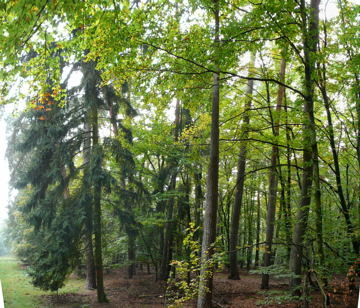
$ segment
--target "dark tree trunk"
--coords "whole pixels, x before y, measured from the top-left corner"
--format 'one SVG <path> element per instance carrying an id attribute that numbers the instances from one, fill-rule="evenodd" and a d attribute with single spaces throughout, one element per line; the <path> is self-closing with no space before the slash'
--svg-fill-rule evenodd
<path id="1" fill-rule="evenodd" d="M 102 150 L 99 141 L 98 107 L 100 98 L 99 97 L 98 85 L 100 81 L 99 73 L 95 70 L 95 62 L 88 62 L 83 65 L 84 75 L 86 78 L 86 82 L 84 90 L 85 92 L 85 100 L 89 109 L 89 120 L 92 130 L 92 143 L 91 164 L 96 171 L 100 174 L 102 166 Z M 107 302 L 107 300 L 104 289 L 103 276 L 102 251 L 102 239 L 101 216 L 101 183 L 99 179 L 93 180 L 92 184 L 93 192 L 92 190 L 94 204 L 93 213 L 94 224 L 93 224 L 95 239 L 95 259 L 97 291 L 97 296 L 98 302 Z"/>
<path id="2" fill-rule="evenodd" d="M 174 225 L 173 218 L 174 206 L 176 201 L 175 197 L 172 197 L 167 204 L 166 222 L 164 227 L 164 231 L 162 251 L 162 256 L 160 265 L 159 280 L 165 280 L 169 277 L 171 256 L 171 252 L 173 239 Z M 175 143 L 178 139 L 181 131 L 181 112 L 180 103 L 181 102 L 177 101 L 175 112 L 175 118 L 174 137 Z M 176 171 L 178 162 L 174 158 L 170 163 L 171 167 L 172 175 L 171 174 L 169 189 L 167 190 L 174 192 L 176 187 L 177 169 Z"/>
<path id="3" fill-rule="evenodd" d="M 97 296 L 98 302 L 102 303 L 108 301 L 105 293 L 103 279 L 102 244 L 102 235 L 101 218 L 102 214 L 101 207 L 101 183 L 95 182 L 93 187 L 94 191 L 94 224 L 95 246 L 95 261 L 96 267 L 97 289 Z M 98 117 L 97 110 L 95 107 L 92 113 L 93 147 L 94 150 L 93 157 L 95 156 L 96 164 L 99 171 L 101 168 L 101 158 L 102 152 L 99 144 L 98 127 Z"/>
<path id="4" fill-rule="evenodd" d="M 258 191 L 257 194 L 257 212 L 256 231 L 256 243 L 255 262 L 255 267 L 258 267 L 259 265 L 259 254 L 260 246 L 259 241 L 260 243 L 261 221 L 261 204 L 260 195 L 260 191 Z"/>
<path id="5" fill-rule="evenodd" d="M 253 243 L 253 219 L 254 213 L 253 215 L 254 210 L 253 191 L 250 191 L 249 195 L 248 204 L 248 211 L 247 215 L 248 219 L 248 229 L 247 227 L 248 233 L 248 238 L 247 245 L 248 243 L 247 252 L 246 266 L 247 270 L 249 270 L 252 264 Z"/>
<path id="6" fill-rule="evenodd" d="M 235 198 L 231 213 L 230 231 L 229 248 L 229 279 L 239 279 L 239 273 L 237 263 L 237 249 L 239 233 L 239 225 L 241 210 L 243 199 L 245 176 L 246 160 L 247 146 L 245 142 L 240 145 L 238 161 L 237 172 L 236 187 L 235 194 Z M 247 87 L 246 96 L 245 111 L 243 120 L 242 131 L 243 129 L 242 138 L 245 139 L 248 137 L 248 126 L 250 122 L 249 109 L 251 108 L 254 83 L 254 80 L 248 80 Z M 250 72 L 255 61 L 255 56 L 253 55 L 250 63 L 249 76 L 251 76 Z"/>
<path id="7" fill-rule="evenodd" d="M 323 266 L 325 261 L 324 251 L 323 247 L 322 214 L 321 194 L 319 166 L 318 152 L 318 148 L 316 142 L 313 146 L 314 164 L 314 201 L 316 221 L 315 223 L 316 235 L 317 248 L 317 252 L 319 256 L 320 265 Z"/>
<path id="8" fill-rule="evenodd" d="M 165 280 L 169 277 L 170 267 L 171 250 L 173 239 L 173 227 L 174 229 L 173 215 L 175 199 L 174 197 L 169 200 L 167 204 L 167 209 L 166 222 L 164 228 L 163 239 L 162 254 L 159 272 L 159 280 Z M 176 173 L 172 175 L 170 182 L 169 191 L 174 191 L 176 186 L 176 178 L 177 174 Z"/>
<path id="9" fill-rule="evenodd" d="M 278 160 L 279 150 L 277 146 L 273 146 L 271 156 L 271 166 L 269 178 L 269 197 L 267 207 L 266 230 L 266 236 L 264 256 L 264 260 L 263 264 L 266 268 L 272 264 L 271 255 L 272 257 L 272 246 L 274 231 L 275 221 L 276 201 L 277 197 L 278 175 L 277 166 Z M 279 86 L 277 96 L 277 102 L 275 118 L 273 121 L 273 134 L 276 139 L 279 135 L 279 119 L 284 99 L 285 89 L 283 86 Z M 283 57 L 280 67 L 280 71 L 279 78 L 283 83 L 285 79 L 286 61 Z M 269 288 L 269 275 L 264 273 L 262 276 L 261 288 L 265 289 Z"/>
<path id="10" fill-rule="evenodd" d="M 91 192 L 90 186 L 88 182 L 88 170 L 90 162 L 91 150 L 91 131 L 89 123 L 85 123 L 85 131 L 87 132 L 84 141 L 84 148 L 83 152 L 84 158 L 84 163 L 86 166 L 84 177 L 84 194 L 86 194 L 86 205 L 85 203 L 86 209 L 85 234 L 85 249 L 86 271 L 86 285 L 87 289 L 96 289 L 96 271 L 94 258 L 93 247 L 93 207 L 92 196 L 88 193 Z"/>
<path id="11" fill-rule="evenodd" d="M 136 242 L 137 232 L 135 224 L 135 219 L 132 207 L 132 203 L 126 201 L 124 205 L 128 213 L 129 217 L 127 221 L 122 222 L 125 226 L 127 236 L 128 246 L 128 259 L 129 263 L 128 268 L 128 278 L 131 279 L 135 275 L 136 271 Z M 103 87 L 103 93 L 104 97 L 109 109 L 110 120 L 115 138 L 119 137 L 119 123 L 117 118 L 119 106 L 116 94 L 113 88 L 109 86 Z M 127 178 L 131 182 L 133 182 L 133 177 L 130 172 L 130 174 L 121 178 L 121 181 L 123 189 L 129 189 L 132 193 L 132 188 L 127 187 L 126 180 Z M 130 83 L 126 82 L 122 85 L 125 86 L 127 90 L 122 93 L 128 92 L 127 103 L 130 106 L 130 97 L 129 84 Z M 115 155 L 115 159 L 120 168 L 123 169 L 125 164 L 118 155 Z M 127 163 L 128 161 L 127 168 L 129 169 L 134 168 L 134 162 L 132 157 L 129 157 Z M 128 142 L 132 143 L 132 137 L 131 133 L 127 135 Z M 122 144 L 119 142 L 119 147 L 123 148 Z"/>
<path id="12" fill-rule="evenodd" d="M 292 241 L 291 234 L 292 230 L 291 215 L 291 166 L 290 168 L 291 162 L 291 151 L 289 147 L 290 145 L 290 140 L 291 138 L 289 129 L 287 126 L 286 131 L 287 156 L 286 154 L 287 161 L 287 172 L 285 189 L 286 191 L 285 206 L 284 210 L 285 218 L 285 229 L 287 248 L 287 261 L 289 261 L 290 257 L 291 245 Z M 287 108 L 286 99 L 286 95 L 285 97 L 285 102 L 286 120 L 286 124 L 288 124 Z"/>
<path id="13" fill-rule="evenodd" d="M 194 173 L 195 196 L 194 208 L 195 222 L 195 228 L 200 227 L 201 221 L 201 216 L 203 208 L 203 199 L 204 199 L 201 182 L 202 176 L 201 164 L 198 171 Z M 201 233 L 200 230 L 197 230 L 195 235 L 196 239 L 200 241 L 201 237 Z"/>
<path id="14" fill-rule="evenodd" d="M 352 240 L 353 249 L 355 254 L 360 254 L 360 243 L 354 234 L 354 227 L 350 217 L 350 204 L 346 200 L 343 186 L 342 182 L 341 175 L 338 152 L 336 148 L 335 137 L 333 122 L 330 107 L 330 101 L 327 92 L 327 81 L 326 68 L 324 62 L 321 69 L 319 64 L 319 87 L 322 95 L 324 106 L 326 111 L 328 126 L 328 136 L 329 140 L 334 163 L 334 167 L 333 170 L 335 174 L 336 184 L 337 188 L 337 192 L 340 202 L 341 211 L 344 217 L 347 228 L 347 232 L 349 236 Z M 324 35 L 325 39 L 325 48 L 327 35 L 325 26 L 325 31 Z M 360 133 L 360 127 L 359 129 L 359 135 Z M 360 117 L 360 111 L 359 114 Z"/>
<path id="15" fill-rule="evenodd" d="M 311 198 L 311 188 L 313 179 L 314 163 L 314 147 L 316 144 L 316 129 L 314 117 L 314 90 L 315 82 L 314 78 L 315 66 L 315 58 L 319 37 L 319 8 L 320 0 L 311 0 L 310 9 L 309 14 L 306 5 L 305 0 L 300 0 L 300 8 L 302 20 L 304 60 L 305 75 L 304 78 L 305 89 L 304 110 L 305 118 L 304 122 L 303 137 L 304 150 L 303 151 L 303 161 L 304 167 L 302 181 L 301 202 L 297 213 L 295 229 L 293 235 L 293 244 L 291 248 L 290 259 L 290 269 L 294 275 L 290 282 L 290 286 L 293 290 L 293 295 L 300 295 L 299 287 L 301 283 L 301 279 L 303 252 L 304 238 L 307 227 L 308 216 Z"/>
<path id="16" fill-rule="evenodd" d="M 131 229 L 127 230 L 128 244 L 128 258 L 129 262 L 128 269 L 128 278 L 130 279 L 134 278 L 133 277 L 136 273 L 136 232 L 130 228 Z"/>

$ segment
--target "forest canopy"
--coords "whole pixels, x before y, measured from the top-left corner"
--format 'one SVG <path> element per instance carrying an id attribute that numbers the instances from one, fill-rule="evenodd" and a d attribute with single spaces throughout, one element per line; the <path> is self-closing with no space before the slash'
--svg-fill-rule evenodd
<path id="1" fill-rule="evenodd" d="M 322 292 L 333 275 L 346 272 L 360 254 L 360 49 L 359 5 L 349 0 L 326 1 L 314 0 L 257 1 L 237 0 L 130 0 L 126 1 L 90 0 L 13 0 L 0 2 L 0 69 L 1 103 L 27 106 L 9 120 L 9 140 L 7 152 L 11 174 L 11 185 L 18 193 L 9 206 L 8 228 L 15 254 L 29 266 L 29 274 L 34 285 L 46 290 L 58 290 L 75 267 L 85 269 L 88 289 L 96 288 L 99 302 L 107 302 L 103 280 L 103 267 L 116 266 L 127 267 L 129 279 L 136 275 L 136 264 L 148 264 L 156 273 L 156 278 L 176 287 L 187 285 L 170 298 L 173 302 L 197 298 L 197 307 L 211 307 L 214 271 L 223 266 L 231 280 L 239 279 L 239 268 L 255 269 L 261 276 L 260 288 L 268 289 L 273 275 L 281 273 L 289 280 L 289 292 L 295 296 L 306 296 L 307 277 L 311 275 Z"/>

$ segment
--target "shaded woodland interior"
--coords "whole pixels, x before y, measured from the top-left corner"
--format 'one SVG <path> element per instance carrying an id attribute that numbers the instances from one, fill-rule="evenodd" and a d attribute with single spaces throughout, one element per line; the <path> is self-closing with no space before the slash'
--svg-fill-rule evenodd
<path id="1" fill-rule="evenodd" d="M 359 289 L 360 255 L 360 149 L 359 5 L 354 1 L 288 0 L 284 1 L 192 0 L 119 1 L 97 0 L 78 1 L 18 0 L 0 4 L 0 80 L 3 104 L 12 104 L 17 111 L 7 118 L 9 133 L 7 153 L 11 174 L 11 184 L 16 193 L 8 208 L 7 237 L 17 258 L 25 264 L 33 285 L 44 290 L 57 291 L 71 274 L 85 275 L 88 290 L 96 290 L 96 302 L 116 304 L 129 294 L 130 302 L 140 299 L 139 307 L 146 304 L 147 295 L 141 287 L 135 297 L 122 290 L 141 281 L 156 293 L 156 305 L 174 307 L 250 307 L 280 303 L 289 307 L 353 307 Z M 150 273 L 155 285 L 147 284 L 146 272 Z M 87 294 L 95 308 L 94 291 Z"/>

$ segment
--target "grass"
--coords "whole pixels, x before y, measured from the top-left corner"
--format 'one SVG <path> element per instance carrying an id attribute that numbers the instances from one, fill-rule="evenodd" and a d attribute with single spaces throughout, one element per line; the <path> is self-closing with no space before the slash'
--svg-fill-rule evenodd
<path id="1" fill-rule="evenodd" d="M 30 278 L 26 275 L 26 270 L 22 269 L 20 263 L 13 257 L 0 257 L 0 280 L 1 280 L 4 298 L 6 308 L 43 308 L 48 307 L 42 300 L 41 295 L 57 294 L 56 293 L 43 291 L 32 286 L 30 282 Z M 64 287 L 58 291 L 59 294 L 66 293 L 82 293 L 84 290 L 85 281 L 80 279 L 69 279 Z"/>

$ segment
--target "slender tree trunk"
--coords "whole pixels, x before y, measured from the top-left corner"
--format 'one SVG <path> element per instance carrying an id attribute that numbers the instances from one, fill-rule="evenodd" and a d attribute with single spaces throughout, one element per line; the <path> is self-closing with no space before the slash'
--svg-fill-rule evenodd
<path id="1" fill-rule="evenodd" d="M 313 179 L 314 163 L 314 146 L 316 143 L 316 133 L 314 115 L 314 88 L 315 56 L 319 39 L 319 8 L 320 0 L 311 0 L 309 16 L 307 10 L 305 0 L 300 0 L 300 8 L 302 20 L 304 58 L 305 75 L 304 79 L 305 88 L 304 111 L 305 120 L 304 118 L 303 141 L 304 145 L 303 156 L 304 169 L 303 173 L 302 182 L 301 200 L 296 219 L 296 223 L 293 235 L 293 244 L 291 248 L 290 261 L 290 269 L 294 275 L 290 282 L 290 287 L 293 288 L 293 292 L 296 296 L 300 294 L 300 290 L 303 252 L 304 238 L 307 227 L 308 216 L 311 197 L 311 188 Z"/>
<path id="2" fill-rule="evenodd" d="M 271 166 L 269 180 L 269 197 L 267 207 L 266 230 L 266 236 L 264 258 L 264 266 L 267 267 L 272 264 L 271 255 L 272 257 L 272 245 L 274 232 L 277 191 L 278 181 L 277 164 L 278 160 L 279 150 L 277 146 L 273 146 L 271 156 Z M 276 112 L 275 119 L 273 122 L 274 127 L 273 130 L 273 134 L 276 139 L 279 135 L 279 118 L 284 99 L 285 89 L 283 86 L 279 86 L 278 90 Z M 286 61 L 284 57 L 281 62 L 280 71 L 279 78 L 283 83 L 285 79 Z M 269 275 L 264 273 L 262 275 L 261 289 L 265 289 L 269 288 Z"/>
<path id="3" fill-rule="evenodd" d="M 195 227 L 200 227 L 202 210 L 203 210 L 203 205 L 202 207 L 204 197 L 203 194 L 201 182 L 202 176 L 201 164 L 198 171 L 194 173 L 195 196 L 194 208 L 195 216 Z M 199 229 L 196 232 L 196 239 L 200 241 L 201 237 L 201 233 Z"/>
<path id="4" fill-rule="evenodd" d="M 339 159 L 336 147 L 335 141 L 335 137 L 332 118 L 330 108 L 330 102 L 327 94 L 326 87 L 326 79 L 323 79 L 321 82 L 320 88 L 322 95 L 325 108 L 327 116 L 328 128 L 328 136 L 332 153 L 334 164 L 334 170 L 337 188 L 337 192 L 340 202 L 341 211 L 344 217 L 347 228 L 347 232 L 352 240 L 353 249 L 355 253 L 359 253 L 360 244 L 358 239 L 354 235 L 354 227 L 351 221 L 349 210 L 351 208 L 346 200 L 344 191 L 342 183 Z M 323 71 L 323 78 L 325 78 L 325 71 Z"/>
<path id="5" fill-rule="evenodd" d="M 128 278 L 131 279 L 132 279 L 136 272 L 136 232 L 130 227 L 129 226 L 127 231 L 126 231 L 128 239 L 128 258 L 129 262 L 128 271 Z"/>
<path id="6" fill-rule="evenodd" d="M 359 71 L 353 71 L 354 81 L 355 103 L 356 117 L 356 121 L 355 125 L 356 129 L 356 154 L 359 170 L 360 168 L 360 78 Z M 342 202 L 340 201 L 344 217 L 347 224 L 347 230 L 348 234 L 352 234 L 352 242 L 353 248 L 355 253 L 360 254 L 360 237 L 354 234 L 354 230 L 353 229 L 348 211 L 343 206 Z M 338 0 L 340 11 L 340 15 L 342 23 L 341 26 L 345 27 L 346 23 L 344 11 L 344 4 L 342 0 Z M 345 42 L 345 47 L 348 57 L 349 61 L 354 61 L 354 52 L 349 42 Z M 358 209 L 360 213 L 360 187 L 358 183 L 358 190 L 357 197 Z M 326 75 L 324 79 L 326 82 Z"/>
<path id="7" fill-rule="evenodd" d="M 247 245 L 248 243 L 246 266 L 247 270 L 249 270 L 252 264 L 253 244 L 253 226 L 254 206 L 253 195 L 253 191 L 251 190 L 249 195 L 249 199 L 248 203 L 249 205 L 247 218 L 248 216 L 248 226 L 247 231 L 248 229 L 248 240 Z"/>
<path id="8" fill-rule="evenodd" d="M 135 224 L 135 220 L 131 203 L 125 202 L 124 206 L 127 211 L 129 216 L 128 221 L 123 222 L 125 226 L 127 236 L 128 246 L 128 259 L 129 263 L 128 268 L 128 278 L 132 279 L 136 272 L 136 242 L 137 232 Z M 103 91 L 104 98 L 109 108 L 110 123 L 112 124 L 112 128 L 115 138 L 118 138 L 119 134 L 119 124 L 117 118 L 119 108 L 116 94 L 113 88 L 109 86 L 106 86 L 102 89 Z M 126 90 L 123 90 L 123 95 L 127 92 L 128 95 L 127 100 L 130 105 L 130 97 L 129 82 L 125 82 L 123 85 L 123 89 L 126 88 Z M 132 190 L 132 187 L 127 187 L 125 175 L 121 179 L 123 189 L 127 189 Z M 115 159 L 120 168 L 123 168 L 124 161 L 123 163 L 117 154 L 115 155 Z M 133 157 L 127 159 L 128 164 L 127 169 L 134 168 Z M 133 178 L 132 174 L 127 176 L 129 182 L 133 182 Z M 130 133 L 128 137 L 128 142 L 132 143 L 132 137 Z M 121 142 L 117 139 L 119 147 L 123 149 Z"/>
<path id="9" fill-rule="evenodd" d="M 164 229 L 163 247 L 161 260 L 160 267 L 159 279 L 165 280 L 169 277 L 171 256 L 171 251 L 173 239 L 173 231 L 174 227 L 173 216 L 175 201 L 176 203 L 175 197 L 172 197 L 169 201 L 167 207 L 167 212 L 166 221 Z M 180 103 L 178 100 L 176 104 L 175 115 L 174 140 L 178 141 L 182 126 L 181 117 L 181 112 Z M 178 172 L 177 173 L 176 167 L 178 163 L 174 158 L 170 163 L 172 173 L 168 190 L 174 192 L 176 187 L 176 180 Z"/>
<path id="10" fill-rule="evenodd" d="M 92 147 L 91 164 L 96 168 L 97 172 L 101 172 L 102 164 L 102 150 L 99 141 L 98 107 L 99 99 L 99 95 L 98 86 L 100 79 L 99 75 L 95 68 L 95 62 L 88 62 L 83 64 L 84 75 L 86 78 L 86 82 L 84 90 L 85 92 L 85 100 L 89 109 L 89 119 L 92 129 Z M 98 180 L 91 182 L 93 190 L 92 192 L 94 205 L 93 212 L 93 216 L 94 222 L 93 226 L 95 238 L 95 259 L 97 291 L 97 296 L 98 302 L 107 302 L 107 300 L 104 289 L 103 276 L 102 251 L 102 239 L 101 216 L 101 189 L 102 183 Z"/>
<path id="11" fill-rule="evenodd" d="M 238 161 L 237 172 L 236 187 L 235 194 L 235 198 L 231 213 L 230 231 L 229 248 L 229 279 L 239 279 L 239 273 L 237 263 L 237 249 L 239 233 L 239 224 L 244 190 L 245 174 L 246 162 L 247 146 L 245 142 L 240 145 Z M 247 85 L 245 111 L 243 120 L 242 131 L 243 129 L 242 138 L 247 140 L 248 134 L 248 128 L 250 121 L 249 111 L 251 107 L 254 84 L 254 80 L 248 80 Z M 252 58 L 250 62 L 249 76 L 251 77 L 251 71 L 253 68 L 255 61 L 255 55 L 252 55 Z"/>
<path id="12" fill-rule="evenodd" d="M 94 224 L 95 246 L 95 261 L 96 267 L 97 289 L 97 297 L 99 303 L 108 302 L 104 289 L 103 277 L 102 246 L 102 235 L 101 218 L 102 214 L 101 207 L 101 183 L 95 182 L 93 186 L 94 192 Z M 92 111 L 92 123 L 93 137 L 92 139 L 94 152 L 92 156 L 93 158 L 95 155 L 96 164 L 99 171 L 101 168 L 101 159 L 102 152 L 99 144 L 98 125 L 98 121 L 97 106 Z"/>
<path id="13" fill-rule="evenodd" d="M 284 211 L 285 209 L 285 230 L 286 234 L 287 252 L 287 260 L 289 263 L 292 240 L 291 235 L 292 231 L 291 214 L 291 166 L 290 168 L 291 162 L 291 151 L 289 147 L 290 145 L 290 140 L 291 138 L 289 129 L 287 126 L 286 130 L 286 134 L 287 154 L 287 165 L 286 188 L 286 194 L 285 203 L 286 205 Z M 284 97 L 285 101 L 286 120 L 286 124 L 288 124 L 288 122 L 286 96 Z"/>
<path id="14" fill-rule="evenodd" d="M 85 171 L 84 178 L 85 187 L 84 188 L 86 196 L 86 211 L 85 234 L 85 248 L 86 270 L 86 285 L 87 289 L 96 289 L 96 271 L 94 258 L 93 247 L 93 205 L 92 198 L 89 194 L 90 188 L 87 177 L 89 176 L 87 171 Z M 84 128 L 87 133 L 85 137 L 83 154 L 84 156 L 84 163 L 86 166 L 86 170 L 88 170 L 90 162 L 91 150 L 91 130 L 89 124 L 85 123 Z"/>
<path id="15" fill-rule="evenodd" d="M 337 190 L 336 190 L 340 201 L 341 211 L 344 217 L 347 228 L 347 232 L 349 236 L 352 240 L 353 249 L 355 253 L 360 254 L 360 243 L 354 234 L 354 227 L 351 221 L 349 210 L 350 210 L 350 206 L 346 200 L 344 191 L 342 183 L 340 167 L 338 153 L 336 147 L 334 130 L 332 117 L 330 107 L 330 101 L 327 92 L 327 83 L 326 68 L 323 62 L 321 69 L 319 63 L 319 87 L 322 95 L 324 106 L 326 111 L 328 126 L 328 136 L 329 140 L 334 163 L 334 170 L 336 182 Z M 327 41 L 326 25 L 324 25 L 325 48 L 326 47 Z"/>
<path id="16" fill-rule="evenodd" d="M 323 227 L 322 219 L 323 221 L 322 215 L 321 192 L 320 181 L 319 164 L 318 153 L 318 149 L 317 144 L 313 144 L 314 162 L 314 201 L 316 221 L 315 223 L 316 235 L 317 248 L 317 252 L 319 256 L 320 265 L 324 265 L 325 259 L 324 251 L 323 246 Z"/>
<path id="17" fill-rule="evenodd" d="M 257 212 L 256 231 L 256 244 L 255 263 L 255 267 L 258 267 L 259 265 L 259 260 L 260 240 L 260 236 L 261 228 L 260 230 L 261 224 L 261 203 L 260 196 L 260 192 L 258 189 L 257 196 Z"/>
<path id="18" fill-rule="evenodd" d="M 172 244 L 173 234 L 173 215 L 175 199 L 174 197 L 169 200 L 167 204 L 167 211 L 166 222 L 164 227 L 163 246 L 162 255 L 159 272 L 159 280 L 165 280 L 169 277 L 170 267 L 170 258 L 171 252 L 170 252 Z M 176 179 L 177 173 L 172 175 L 170 182 L 169 191 L 174 191 L 176 186 Z"/>
<path id="19" fill-rule="evenodd" d="M 96 71 L 95 67 L 96 63 L 92 61 L 84 63 L 82 67 L 84 76 L 87 76 L 83 80 L 84 84 L 85 100 L 88 110 L 89 127 L 91 127 L 92 133 L 91 164 L 99 173 L 102 167 L 102 151 L 99 142 L 98 108 L 99 100 L 99 96 L 98 85 L 100 81 L 99 73 Z M 101 181 L 93 181 L 88 184 L 92 186 L 93 213 L 93 230 L 95 237 L 95 253 L 94 257 L 96 273 L 97 296 L 98 302 L 108 302 L 104 290 L 103 277 L 102 250 L 101 209 Z M 90 232 L 88 235 L 88 241 L 90 241 Z M 87 228 L 91 228 L 89 221 Z"/>
<path id="20" fill-rule="evenodd" d="M 212 109 L 211 118 L 211 129 L 210 152 L 210 158 L 207 179 L 207 183 L 206 204 L 204 217 L 201 261 L 200 278 L 199 290 L 197 302 L 197 308 L 212 308 L 213 277 L 213 268 L 210 263 L 210 261 L 214 252 L 213 248 L 215 242 L 216 236 L 217 208 L 218 204 L 218 188 L 219 166 L 219 114 L 220 92 L 220 73 L 213 73 L 213 80 Z M 220 20 L 219 7 L 219 0 L 214 0 L 215 34 L 214 43 L 215 41 L 215 52 L 218 53 Z"/>

